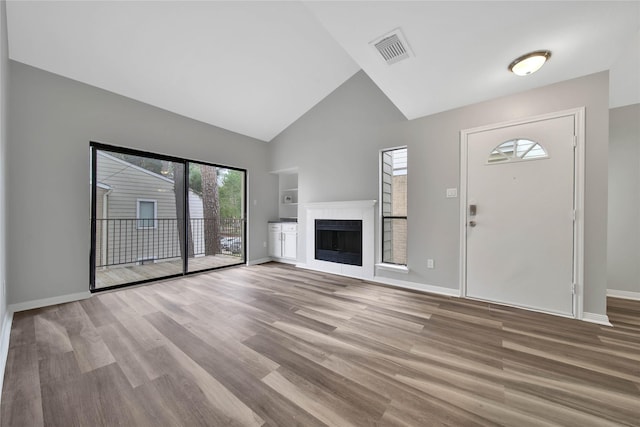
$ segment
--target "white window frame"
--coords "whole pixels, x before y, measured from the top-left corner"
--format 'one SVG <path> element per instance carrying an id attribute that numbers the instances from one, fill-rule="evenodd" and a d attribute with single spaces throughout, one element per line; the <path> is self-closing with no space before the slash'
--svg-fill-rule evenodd
<path id="1" fill-rule="evenodd" d="M 378 184 L 379 188 L 378 197 L 378 228 L 377 226 L 378 241 L 376 247 L 376 253 L 377 253 L 375 266 L 377 270 L 383 270 L 401 273 L 408 273 L 409 271 L 408 263 L 409 259 L 408 250 L 408 241 L 405 248 L 407 259 L 407 264 L 396 264 L 383 262 L 383 240 L 384 236 L 382 231 L 383 227 L 383 179 L 382 175 L 383 171 L 383 155 L 385 152 L 402 149 L 407 149 L 407 176 L 408 174 L 408 148 L 407 144 L 402 146 L 390 147 L 379 150 L 378 161 L 379 159 L 378 174 Z M 407 216 L 407 230 L 409 229 L 408 214 Z"/>
<path id="2" fill-rule="evenodd" d="M 136 204 L 136 218 L 137 222 L 136 223 L 137 229 L 157 229 L 157 200 L 153 199 L 137 199 Z M 153 221 L 153 227 L 146 227 L 140 226 L 140 220 L 148 220 L 148 218 L 140 218 L 140 203 L 142 202 L 153 203 L 154 208 Z"/>

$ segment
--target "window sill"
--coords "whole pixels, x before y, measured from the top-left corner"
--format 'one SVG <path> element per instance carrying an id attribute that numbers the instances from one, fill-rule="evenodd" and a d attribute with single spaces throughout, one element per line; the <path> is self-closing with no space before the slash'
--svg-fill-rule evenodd
<path id="1" fill-rule="evenodd" d="M 409 268 L 405 265 L 401 265 L 384 263 L 376 263 L 375 266 L 377 270 L 381 270 L 394 272 L 407 274 L 409 272 Z"/>

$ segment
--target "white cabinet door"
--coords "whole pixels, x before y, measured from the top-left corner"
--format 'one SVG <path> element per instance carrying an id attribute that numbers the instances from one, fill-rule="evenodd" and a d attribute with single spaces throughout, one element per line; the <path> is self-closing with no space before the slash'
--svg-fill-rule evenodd
<path id="1" fill-rule="evenodd" d="M 283 239 L 282 244 L 282 257 L 290 259 L 297 259 L 297 232 L 282 232 Z"/>
<path id="2" fill-rule="evenodd" d="M 282 257 L 282 236 L 280 224 L 269 224 L 268 245 L 268 255 L 272 257 Z"/>

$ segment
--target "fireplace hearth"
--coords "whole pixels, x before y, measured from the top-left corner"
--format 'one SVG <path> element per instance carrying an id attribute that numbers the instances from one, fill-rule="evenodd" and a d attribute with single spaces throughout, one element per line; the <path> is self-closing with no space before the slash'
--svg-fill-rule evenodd
<path id="1" fill-rule="evenodd" d="M 317 219 L 315 221 L 315 259 L 325 261 L 349 265 L 362 266 L 362 220 Z"/>

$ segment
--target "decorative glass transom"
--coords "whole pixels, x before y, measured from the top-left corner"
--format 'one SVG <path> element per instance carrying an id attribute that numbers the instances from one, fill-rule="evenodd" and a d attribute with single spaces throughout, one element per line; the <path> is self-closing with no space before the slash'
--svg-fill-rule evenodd
<path id="1" fill-rule="evenodd" d="M 526 139 L 514 139 L 505 142 L 493 149 L 488 158 L 488 163 L 512 162 L 548 158 L 549 156 L 546 150 L 537 142 Z"/>

